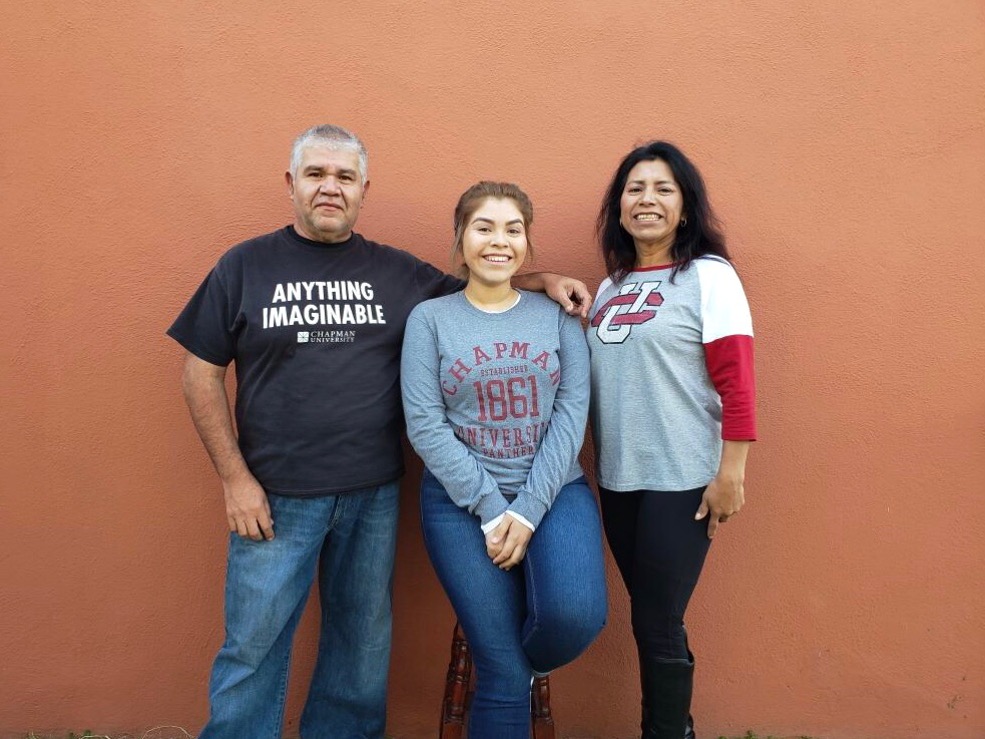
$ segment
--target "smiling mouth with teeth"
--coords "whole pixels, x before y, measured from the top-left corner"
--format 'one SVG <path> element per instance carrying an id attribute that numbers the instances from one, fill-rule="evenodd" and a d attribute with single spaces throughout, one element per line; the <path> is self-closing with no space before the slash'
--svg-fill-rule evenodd
<path id="1" fill-rule="evenodd" d="M 503 263 L 508 262 L 510 258 L 506 256 L 500 256 L 488 256 L 482 257 L 487 261 L 499 263 Z"/>
<path id="2" fill-rule="evenodd" d="M 640 221 L 656 221 L 662 217 L 657 214 L 649 213 L 645 213 L 641 214 L 637 214 L 633 219 Z"/>

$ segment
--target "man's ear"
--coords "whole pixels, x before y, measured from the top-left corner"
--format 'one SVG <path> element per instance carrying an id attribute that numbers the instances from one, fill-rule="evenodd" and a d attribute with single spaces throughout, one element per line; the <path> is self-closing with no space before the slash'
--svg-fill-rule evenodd
<path id="1" fill-rule="evenodd" d="M 292 173 L 288 170 L 289 171 L 285 171 L 285 175 L 284 175 L 289 197 L 293 197 L 294 189 L 294 185 Z"/>

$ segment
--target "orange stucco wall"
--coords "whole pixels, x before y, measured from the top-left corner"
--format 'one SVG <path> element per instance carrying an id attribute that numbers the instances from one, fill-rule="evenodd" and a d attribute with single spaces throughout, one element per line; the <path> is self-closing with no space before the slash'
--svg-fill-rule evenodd
<path id="1" fill-rule="evenodd" d="M 372 188 L 358 229 L 444 266 L 455 197 L 478 177 L 515 179 L 533 195 L 540 267 L 573 274 L 596 286 L 602 273 L 590 232 L 601 191 L 618 158 L 641 138 L 664 137 L 679 143 L 703 168 L 755 309 L 762 439 L 753 450 L 747 480 L 748 506 L 717 540 L 689 616 L 699 667 L 695 710 L 706 735 L 755 731 L 844 739 L 982 738 L 985 734 L 985 382 L 985 206 L 985 8 L 978 0 L 675 2 L 383 2 L 42 0 L 0 5 L 0 434 L 0 734 L 88 728 L 118 734 L 170 723 L 196 731 L 205 717 L 209 662 L 220 641 L 225 526 L 217 482 L 189 421 L 177 386 L 181 352 L 162 332 L 219 254 L 237 240 L 283 225 L 291 215 L 281 178 L 292 136 L 314 122 L 336 122 L 360 132 L 370 148 Z M 401 739 L 433 737 L 452 616 L 421 547 L 412 479 L 407 481 L 399 550 L 390 732 Z M 625 596 L 613 576 L 610 624 L 590 653 L 554 678 L 554 706 L 563 737 L 631 737 L 637 718 L 636 680 Z M 312 661 L 315 630 L 310 611 L 300 632 L 288 715 L 292 731 Z"/>

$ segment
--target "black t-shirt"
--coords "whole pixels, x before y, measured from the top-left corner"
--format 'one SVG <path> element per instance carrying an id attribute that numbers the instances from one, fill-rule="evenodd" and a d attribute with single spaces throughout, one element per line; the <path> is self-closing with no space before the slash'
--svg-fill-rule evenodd
<path id="1" fill-rule="evenodd" d="M 224 367 L 234 360 L 237 378 L 236 415 L 240 448 L 251 471 L 268 492 L 294 496 L 324 495 L 356 490 L 394 480 L 404 472 L 400 436 L 403 429 L 399 381 L 400 352 L 407 315 L 420 301 L 457 291 L 464 284 L 402 250 L 368 241 L 356 233 L 339 245 L 306 240 L 289 227 L 236 245 L 222 257 L 167 332 L 193 354 L 210 363 Z"/>

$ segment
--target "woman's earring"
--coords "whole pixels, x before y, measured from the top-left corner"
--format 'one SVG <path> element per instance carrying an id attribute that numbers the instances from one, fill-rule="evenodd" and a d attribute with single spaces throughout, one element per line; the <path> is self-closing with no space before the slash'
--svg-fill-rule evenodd
<path id="1" fill-rule="evenodd" d="M 680 224 L 681 228 L 686 227 L 687 223 L 687 219 L 686 217 L 682 217 Z"/>

